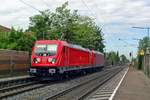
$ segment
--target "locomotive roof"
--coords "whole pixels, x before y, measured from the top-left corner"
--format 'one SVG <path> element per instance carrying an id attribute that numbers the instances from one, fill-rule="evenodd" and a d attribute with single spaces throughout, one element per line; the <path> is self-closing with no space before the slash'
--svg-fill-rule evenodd
<path id="1" fill-rule="evenodd" d="M 42 44 L 47 43 L 60 43 L 65 46 L 66 46 L 77 49 L 85 51 L 90 52 L 90 50 L 86 48 L 83 48 L 82 46 L 68 43 L 66 41 L 58 40 L 37 40 L 36 43 L 44 43 Z M 102 52 L 91 50 L 95 53 L 104 55 L 102 54 L 104 53 L 100 53 Z"/>
<path id="2" fill-rule="evenodd" d="M 77 49 L 89 52 L 91 52 L 92 51 L 88 49 L 87 48 L 83 48 L 82 46 L 68 43 L 66 41 L 58 40 L 37 40 L 36 43 L 44 43 L 42 44 L 47 43 L 60 43 L 65 46 L 66 46 Z M 103 55 L 103 53 L 100 53 L 102 52 L 92 50 L 93 51 L 92 52 Z"/>
<path id="3" fill-rule="evenodd" d="M 68 43 L 66 41 L 56 40 L 37 40 L 36 43 L 43 43 L 41 44 L 48 43 L 60 43 L 65 46 L 66 46 L 77 49 L 85 51 L 91 51 L 89 49 L 85 48 L 82 47 L 82 46 Z"/>
<path id="4" fill-rule="evenodd" d="M 83 48 L 82 46 L 68 43 L 66 41 L 58 40 L 37 40 L 36 43 L 44 43 L 42 44 L 47 43 L 60 43 L 65 46 L 66 46 L 77 49 L 85 51 L 90 52 L 91 50 L 87 49 L 88 48 Z M 102 52 L 92 50 L 92 53 L 93 52 L 99 54 L 103 55 L 103 53 L 100 53 Z"/>
<path id="5" fill-rule="evenodd" d="M 85 51 L 89 51 L 90 53 L 90 50 L 86 48 L 81 47 L 83 46 L 73 44 L 69 44 L 69 47 L 79 49 Z"/>
<path id="6" fill-rule="evenodd" d="M 93 52 L 99 54 L 103 55 L 104 54 L 99 51 L 96 51 L 92 50 Z"/>
<path id="7" fill-rule="evenodd" d="M 60 42 L 64 44 L 67 44 L 67 42 L 58 40 L 37 40 L 36 43 L 44 43 L 42 44 L 47 43 L 59 43 Z"/>

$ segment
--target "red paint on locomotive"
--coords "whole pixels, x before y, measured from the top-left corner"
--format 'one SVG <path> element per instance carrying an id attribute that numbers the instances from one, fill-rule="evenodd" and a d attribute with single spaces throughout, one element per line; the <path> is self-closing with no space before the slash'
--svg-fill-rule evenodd
<path id="1" fill-rule="evenodd" d="M 31 59 L 31 65 L 30 72 L 33 73 L 37 73 L 37 69 L 40 68 L 40 69 L 45 68 L 52 68 L 58 71 L 58 73 L 64 73 L 65 71 L 80 70 L 86 68 L 86 69 L 88 68 L 99 67 L 104 66 L 104 58 L 103 54 L 99 52 L 91 51 L 88 49 L 83 48 L 83 47 L 67 43 L 68 42 L 57 40 L 40 40 L 35 42 L 35 46 L 33 48 Z M 55 73 L 57 72 L 55 71 L 54 71 Z M 53 71 L 52 74 L 54 74 Z M 51 72 L 50 70 L 49 72 Z"/>

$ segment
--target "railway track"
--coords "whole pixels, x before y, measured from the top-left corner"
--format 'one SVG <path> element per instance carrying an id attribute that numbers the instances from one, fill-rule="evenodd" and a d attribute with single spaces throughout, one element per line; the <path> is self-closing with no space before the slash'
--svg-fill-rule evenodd
<path id="1" fill-rule="evenodd" d="M 118 70 L 114 69 L 114 70 L 110 72 L 110 71 L 105 72 L 101 78 L 99 76 L 94 78 L 93 79 L 82 83 L 67 89 L 62 91 L 61 92 L 49 97 L 44 98 L 44 100 L 82 100 L 100 86 L 104 84 L 118 73 L 123 69 L 123 68 L 121 69 L 116 69 Z"/>
<path id="2" fill-rule="evenodd" d="M 22 84 L 26 83 L 30 83 L 31 82 L 36 81 L 35 78 L 36 77 L 25 76 L 23 77 L 18 77 L 20 78 L 16 77 L 7 79 L 0 79 L 0 89 L 13 86 Z"/>
<path id="3" fill-rule="evenodd" d="M 80 77 L 74 79 L 61 81 L 57 82 L 53 82 L 44 84 L 34 82 L 30 82 L 23 84 L 18 84 L 18 86 L 11 86 L 3 88 L 0 89 L 0 99 L 16 100 L 20 99 L 20 100 L 24 99 L 23 100 L 44 100 L 81 100 L 83 99 L 93 91 L 100 86 L 104 84 L 110 79 L 122 70 L 123 68 L 118 67 L 110 69 L 109 69 L 98 72 Z"/>
<path id="4" fill-rule="evenodd" d="M 128 68 L 126 68 L 124 69 L 108 81 L 104 84 L 102 85 L 89 95 L 83 100 L 96 100 L 94 99 L 99 100 L 113 100 L 113 96 L 114 97 L 116 92 L 119 87 L 119 83 L 120 85 L 122 81 L 128 71 Z"/>
<path id="5" fill-rule="evenodd" d="M 9 97 L 10 96 L 16 95 L 20 93 L 24 93 L 23 92 L 38 88 L 42 87 L 44 85 L 42 84 L 37 84 L 40 82 L 36 80 L 35 77 L 21 77 L 23 78 L 18 78 L 2 80 L 0 82 L 0 99 Z"/>
<path id="6" fill-rule="evenodd" d="M 46 86 L 45 84 L 38 84 L 34 82 L 33 83 L 29 83 L 16 86 L 5 88 L 0 90 L 0 99 L 6 98 L 11 96 L 15 95 L 28 91 L 39 88 Z"/>

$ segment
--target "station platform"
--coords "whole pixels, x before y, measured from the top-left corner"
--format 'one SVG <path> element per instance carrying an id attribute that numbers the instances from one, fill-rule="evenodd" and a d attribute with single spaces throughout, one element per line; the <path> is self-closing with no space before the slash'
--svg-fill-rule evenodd
<path id="1" fill-rule="evenodd" d="M 124 79 L 121 84 L 114 97 L 113 100 L 150 100 L 150 79 L 141 71 L 134 69 L 136 68 L 130 67 L 128 71 L 128 72 L 124 78 Z"/>
<path id="2" fill-rule="evenodd" d="M 29 75 L 25 75 L 23 76 L 12 77 L 6 78 L 0 78 L 0 82 L 10 81 L 15 80 L 23 79 L 31 77 Z"/>

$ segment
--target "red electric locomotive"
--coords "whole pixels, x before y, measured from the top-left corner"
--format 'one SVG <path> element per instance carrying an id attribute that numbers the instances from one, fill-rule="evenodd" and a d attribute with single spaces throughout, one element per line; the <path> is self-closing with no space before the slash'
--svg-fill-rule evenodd
<path id="1" fill-rule="evenodd" d="M 72 72 L 74 73 L 79 72 L 89 71 L 102 68 L 104 65 L 104 57 L 102 53 L 94 51 L 91 51 L 80 46 L 70 44 L 64 41 L 56 40 L 38 40 L 40 41 L 36 41 L 32 51 L 31 62 L 30 74 L 36 76 L 50 76 L 55 75 L 66 74 Z"/>

